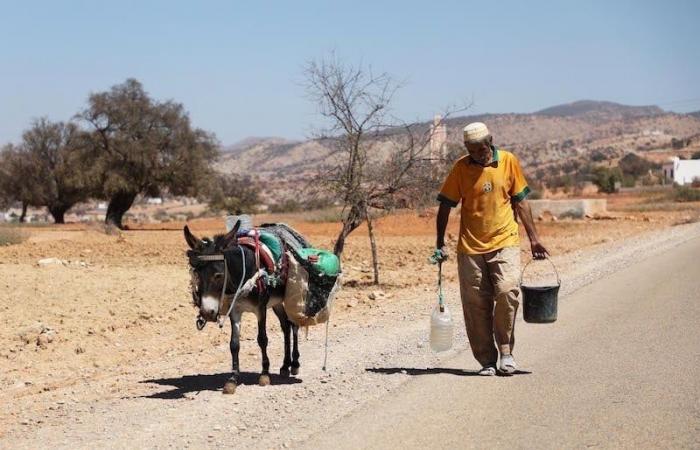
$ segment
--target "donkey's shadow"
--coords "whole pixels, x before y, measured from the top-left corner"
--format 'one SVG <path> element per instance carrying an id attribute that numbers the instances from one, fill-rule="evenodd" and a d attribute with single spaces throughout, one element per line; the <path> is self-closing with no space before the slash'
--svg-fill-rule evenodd
<path id="1" fill-rule="evenodd" d="M 175 388 L 142 397 L 144 398 L 165 399 L 175 399 L 184 398 L 186 393 L 206 391 L 221 391 L 224 385 L 231 375 L 230 371 L 216 374 L 207 374 L 187 375 L 175 378 L 166 378 L 142 380 L 140 383 L 150 383 L 165 386 L 171 386 Z M 238 379 L 238 385 L 257 385 L 260 374 L 251 372 L 240 372 Z M 285 377 L 275 374 L 270 373 L 271 385 L 294 384 L 301 383 L 302 380 L 292 377 Z"/>

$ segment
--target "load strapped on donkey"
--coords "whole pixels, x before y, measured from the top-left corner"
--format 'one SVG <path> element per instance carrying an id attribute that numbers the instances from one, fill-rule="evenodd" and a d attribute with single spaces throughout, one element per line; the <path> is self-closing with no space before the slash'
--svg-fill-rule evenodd
<path id="1" fill-rule="evenodd" d="M 238 243 L 250 242 L 255 246 L 259 246 L 261 253 L 271 258 L 267 278 L 269 284 L 275 286 L 280 283 L 286 285 L 283 305 L 289 319 L 299 326 L 310 326 L 326 322 L 329 318 L 331 303 L 341 283 L 340 261 L 336 255 L 325 250 L 314 248 L 298 233 L 286 224 L 263 224 L 259 227 L 243 231 Z"/>

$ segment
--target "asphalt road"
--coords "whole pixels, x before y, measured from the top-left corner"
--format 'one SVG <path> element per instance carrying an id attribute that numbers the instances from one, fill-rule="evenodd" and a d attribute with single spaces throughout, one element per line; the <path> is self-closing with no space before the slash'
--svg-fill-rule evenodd
<path id="1" fill-rule="evenodd" d="M 401 367 L 378 368 L 388 377 L 402 369 L 416 377 L 396 391 L 354 412 L 303 444 L 310 448 L 593 448 L 700 448 L 700 239 L 696 238 L 647 260 L 642 261 L 591 284 L 560 300 L 559 321 L 548 325 L 517 323 L 515 356 L 523 373 L 508 377 L 475 377 L 477 366 L 468 349 L 446 362 L 442 368 Z"/>

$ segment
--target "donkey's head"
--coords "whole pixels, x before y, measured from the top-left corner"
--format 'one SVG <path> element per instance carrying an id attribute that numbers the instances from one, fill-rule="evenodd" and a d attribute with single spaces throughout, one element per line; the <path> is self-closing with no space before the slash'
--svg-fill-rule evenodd
<path id="1" fill-rule="evenodd" d="M 224 284 L 228 278 L 225 273 L 226 267 L 222 255 L 225 250 L 236 244 L 236 235 L 240 225 L 240 221 L 235 224 L 231 231 L 223 235 L 217 235 L 212 239 L 206 238 L 200 239 L 193 235 L 187 226 L 183 227 L 185 239 L 190 249 L 187 253 L 189 260 L 191 276 L 191 287 L 193 302 L 199 309 L 201 318 L 207 321 L 215 321 L 220 313 L 222 294 L 225 290 Z"/>

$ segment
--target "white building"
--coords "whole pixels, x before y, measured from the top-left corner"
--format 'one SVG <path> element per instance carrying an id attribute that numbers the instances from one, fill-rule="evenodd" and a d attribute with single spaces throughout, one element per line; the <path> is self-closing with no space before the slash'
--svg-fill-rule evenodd
<path id="1" fill-rule="evenodd" d="M 147 197 L 146 199 L 146 203 L 149 205 L 162 205 L 163 203 L 163 199 L 160 197 Z"/>
<path id="2" fill-rule="evenodd" d="M 682 160 L 677 157 L 675 157 L 662 166 L 665 181 L 682 185 L 693 183 L 694 178 L 700 180 L 700 160 Z"/>

